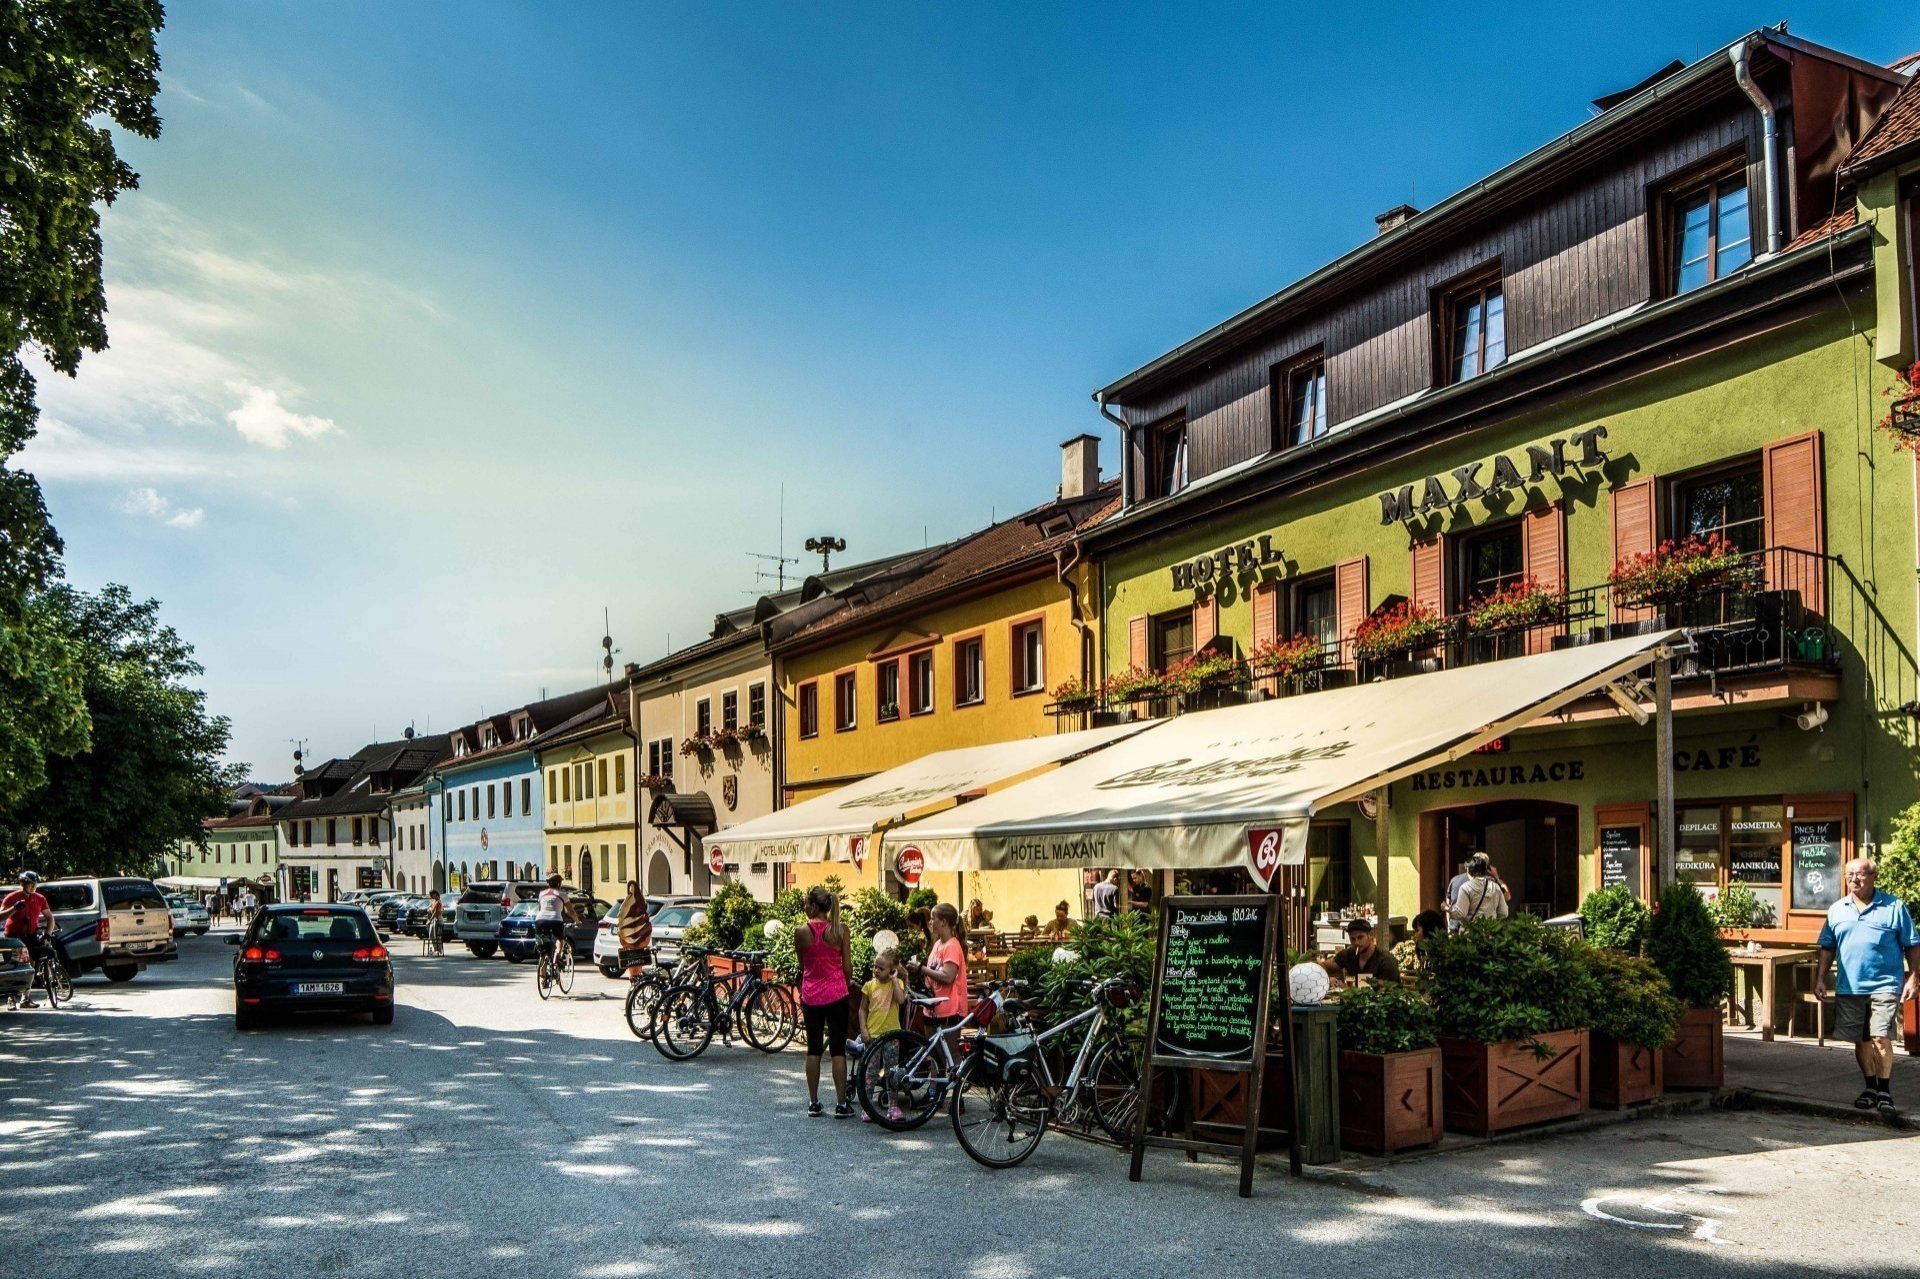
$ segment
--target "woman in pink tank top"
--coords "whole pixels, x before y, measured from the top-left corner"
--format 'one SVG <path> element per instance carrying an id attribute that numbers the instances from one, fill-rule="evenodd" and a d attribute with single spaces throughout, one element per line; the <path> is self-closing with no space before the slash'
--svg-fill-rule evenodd
<path id="1" fill-rule="evenodd" d="M 800 991 L 806 1039 L 805 1074 L 809 1096 L 808 1115 L 814 1118 L 824 1113 L 818 1095 L 822 1050 L 830 1052 L 836 1096 L 835 1117 L 849 1117 L 853 1112 L 848 1098 L 845 1047 L 848 1036 L 850 955 L 847 930 L 840 921 L 838 897 L 820 885 L 809 889 L 805 899 L 806 924 L 794 935 L 801 971 Z"/>

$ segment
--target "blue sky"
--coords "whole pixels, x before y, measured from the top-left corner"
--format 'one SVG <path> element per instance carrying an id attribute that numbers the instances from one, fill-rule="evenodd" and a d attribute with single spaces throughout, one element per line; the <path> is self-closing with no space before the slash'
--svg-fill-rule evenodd
<path id="1" fill-rule="evenodd" d="M 652 660 L 755 592 L 753 551 L 774 551 L 782 484 L 790 555 L 808 533 L 837 533 L 861 559 L 956 535 L 1051 496 L 1061 439 L 1104 428 L 1088 393 L 1369 237 L 1374 213 L 1404 201 L 1424 207 L 1589 117 L 1587 101 L 1784 15 L 1729 4 L 1537 6 L 1518 16 L 1428 3 L 1383 9 L 1182 6 L 332 3 L 176 2 L 162 38 L 164 136 L 122 145 L 144 179 L 106 218 L 112 351 L 43 384 L 44 431 L 21 463 L 40 473 L 78 585 L 122 581 L 165 602 L 165 615 L 200 649 L 213 706 L 234 720 L 233 754 L 265 779 L 289 775 L 290 737 L 324 757 L 413 725 L 437 728 L 592 681 L 605 608 L 623 660 Z M 1920 23 L 1894 6 L 1816 5 L 1788 15 L 1797 34 L 1882 63 L 1920 46 Z"/>

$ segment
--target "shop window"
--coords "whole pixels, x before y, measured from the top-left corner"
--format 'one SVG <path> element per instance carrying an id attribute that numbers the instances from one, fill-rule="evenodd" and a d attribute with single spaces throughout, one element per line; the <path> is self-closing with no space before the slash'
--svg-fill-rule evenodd
<path id="1" fill-rule="evenodd" d="M 845 672 L 835 676 L 835 727 L 837 732 L 849 731 L 857 727 L 857 686 L 855 672 Z"/>
<path id="2" fill-rule="evenodd" d="M 1742 552 L 1753 553 L 1763 549 L 1765 538 L 1764 484 L 1758 460 L 1677 481 L 1674 506 L 1676 538 L 1722 536 Z"/>
<path id="3" fill-rule="evenodd" d="M 908 714 L 913 715 L 930 714 L 934 708 L 934 659 L 931 651 L 922 651 L 910 655 L 907 660 L 908 672 Z"/>
<path id="4" fill-rule="evenodd" d="M 1188 451 L 1187 426 L 1183 415 L 1177 415 L 1147 428 L 1145 490 L 1141 495 L 1143 499 L 1165 497 L 1181 491 L 1186 485 L 1188 477 Z"/>
<path id="5" fill-rule="evenodd" d="M 975 637 L 959 641 L 954 645 L 955 663 L 955 705 L 960 706 L 981 704 L 985 701 L 984 678 L 984 648 L 983 637 Z"/>
<path id="6" fill-rule="evenodd" d="M 1777 803 L 1732 804 L 1727 811 L 1727 882 L 1745 884 L 1766 910 L 1755 926 L 1774 927 L 1784 916 L 1783 888 L 1784 805 Z"/>
<path id="7" fill-rule="evenodd" d="M 880 722 L 894 722 L 900 718 L 900 664 L 895 660 L 877 665 L 876 670 L 876 719 Z"/>
<path id="8" fill-rule="evenodd" d="M 737 729 L 739 725 L 739 700 L 737 690 L 730 690 L 723 693 L 721 701 L 722 709 L 722 728 L 730 730 Z"/>
<path id="9" fill-rule="evenodd" d="M 1670 194 L 1665 199 L 1664 254 L 1667 265 L 1666 291 L 1671 295 L 1683 294 L 1734 272 L 1752 260 L 1752 214 L 1743 156 L 1734 169 Z"/>
<path id="10" fill-rule="evenodd" d="M 1683 807 L 1678 810 L 1678 830 L 1675 876 L 1679 881 L 1693 884 L 1710 896 L 1717 895 L 1721 880 L 1722 809 L 1717 805 L 1709 807 Z"/>
<path id="11" fill-rule="evenodd" d="M 818 685 L 810 682 L 799 686 L 796 692 L 798 727 L 798 735 L 803 739 L 817 737 L 819 729 Z"/>
<path id="12" fill-rule="evenodd" d="M 1293 583 L 1290 614 L 1293 633 L 1316 638 L 1331 661 L 1340 646 L 1336 588 L 1333 576 L 1329 574 Z"/>
<path id="13" fill-rule="evenodd" d="M 1151 645 L 1150 660 L 1154 667 L 1163 669 L 1191 655 L 1194 648 L 1193 609 L 1183 609 L 1153 617 L 1151 621 Z"/>
<path id="14" fill-rule="evenodd" d="M 748 722 L 763 727 L 767 725 L 766 706 L 766 684 L 756 682 L 748 688 Z"/>
<path id="15" fill-rule="evenodd" d="M 1507 355 L 1503 287 L 1497 270 L 1451 286 L 1441 294 L 1441 304 L 1435 309 L 1439 322 L 1436 347 L 1445 354 L 1440 372 L 1443 385 L 1467 381 L 1502 364 Z"/>
<path id="16" fill-rule="evenodd" d="M 1276 372 L 1274 382 L 1275 409 L 1281 423 L 1281 430 L 1277 433 L 1276 448 L 1294 447 L 1308 443 L 1327 434 L 1326 369 L 1324 360 L 1316 356 L 1284 367 Z"/>
<path id="17" fill-rule="evenodd" d="M 1012 637 L 1012 644 L 1014 659 L 1013 684 L 1016 694 L 1044 690 L 1046 680 L 1043 625 L 1039 620 L 1014 627 Z"/>
<path id="18" fill-rule="evenodd" d="M 1457 587 L 1454 609 L 1463 610 L 1475 600 L 1495 594 L 1520 581 L 1525 575 L 1525 552 L 1520 521 L 1510 521 L 1459 537 Z"/>

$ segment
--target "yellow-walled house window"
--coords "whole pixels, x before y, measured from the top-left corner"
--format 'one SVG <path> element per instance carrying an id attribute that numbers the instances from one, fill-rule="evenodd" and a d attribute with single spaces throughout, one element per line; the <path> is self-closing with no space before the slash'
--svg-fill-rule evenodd
<path id="1" fill-rule="evenodd" d="M 624 794 L 626 789 L 626 769 L 623 755 L 616 755 L 613 762 L 614 794 Z"/>
<path id="2" fill-rule="evenodd" d="M 560 774 L 561 786 L 561 798 L 563 802 L 570 802 L 572 798 L 571 775 L 572 769 L 562 769 Z"/>
<path id="3" fill-rule="evenodd" d="M 557 769 L 549 769 L 547 773 L 547 803 L 553 803 L 558 801 L 559 791 Z"/>
<path id="4" fill-rule="evenodd" d="M 598 792 L 603 796 L 608 795 L 608 761 L 602 757 L 598 762 L 597 768 L 598 774 Z"/>
<path id="5" fill-rule="evenodd" d="M 616 846 L 617 854 L 618 877 L 623 881 L 628 877 L 627 865 L 627 846 L 623 843 Z"/>

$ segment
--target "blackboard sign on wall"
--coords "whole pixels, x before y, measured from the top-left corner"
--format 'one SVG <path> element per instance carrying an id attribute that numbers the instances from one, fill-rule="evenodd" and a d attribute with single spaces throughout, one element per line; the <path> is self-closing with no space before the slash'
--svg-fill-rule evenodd
<path id="1" fill-rule="evenodd" d="M 1843 878 L 1843 822 L 1837 820 L 1795 821 L 1791 823 L 1791 843 L 1793 870 L 1791 903 L 1794 908 L 1825 910 L 1839 900 L 1845 889 Z"/>
<path id="2" fill-rule="evenodd" d="M 1624 884 L 1634 896 L 1639 897 L 1641 889 L 1642 828 L 1638 824 L 1630 826 L 1607 826 L 1600 829 L 1599 880 L 1601 888 Z"/>
<path id="3" fill-rule="evenodd" d="M 1156 1046 L 1161 1055 L 1237 1061 L 1252 1061 L 1260 980 L 1265 962 L 1266 910 L 1258 906 L 1172 906 L 1162 958 L 1161 999 Z"/>

